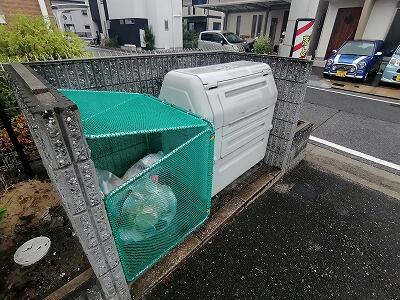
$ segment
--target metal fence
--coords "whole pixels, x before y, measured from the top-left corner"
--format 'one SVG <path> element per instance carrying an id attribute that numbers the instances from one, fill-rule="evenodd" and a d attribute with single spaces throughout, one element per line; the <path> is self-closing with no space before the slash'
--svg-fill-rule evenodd
<path id="1" fill-rule="evenodd" d="M 25 178 L 32 175 L 32 171 L 30 163 L 40 158 L 35 145 L 30 135 L 30 131 L 19 106 L 13 95 L 11 90 L 8 85 L 4 72 L 0 67 L 0 141 L 0 191 L 8 185 Z"/>

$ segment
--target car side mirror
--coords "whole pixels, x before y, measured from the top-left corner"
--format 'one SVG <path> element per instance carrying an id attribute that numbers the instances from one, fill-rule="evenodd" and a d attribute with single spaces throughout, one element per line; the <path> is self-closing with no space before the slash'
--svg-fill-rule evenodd
<path id="1" fill-rule="evenodd" d="M 332 49 L 332 54 L 337 54 L 338 51 L 335 49 L 333 51 Z"/>
<path id="2" fill-rule="evenodd" d="M 375 56 L 381 56 L 383 53 L 380 51 L 379 51 L 375 53 Z"/>

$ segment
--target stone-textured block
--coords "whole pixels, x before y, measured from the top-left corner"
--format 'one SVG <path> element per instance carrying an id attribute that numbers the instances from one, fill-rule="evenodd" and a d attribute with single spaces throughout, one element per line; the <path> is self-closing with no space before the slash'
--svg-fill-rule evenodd
<path id="1" fill-rule="evenodd" d="M 102 243 L 106 258 L 110 268 L 113 269 L 119 265 L 119 259 L 118 254 L 114 241 L 112 237 L 109 238 L 109 239 L 103 242 Z"/>
<path id="2" fill-rule="evenodd" d="M 99 246 L 96 246 L 91 249 L 86 251 L 87 256 L 89 261 L 96 276 L 101 276 L 108 272 L 109 270 L 104 254 L 102 250 Z"/>
<path id="3" fill-rule="evenodd" d="M 88 212 L 87 212 L 82 213 L 82 214 L 74 216 L 72 222 L 74 226 L 74 228 L 77 232 L 81 242 L 83 245 L 84 249 L 90 249 L 98 245 L 98 241 L 96 233 L 96 228 L 93 226 L 91 218 Z"/>
<path id="4" fill-rule="evenodd" d="M 275 136 L 282 138 L 286 140 L 289 140 L 292 135 L 293 137 L 293 134 L 296 128 L 296 124 L 289 122 L 273 118 L 272 125 L 271 133 L 274 137 Z"/>
<path id="5" fill-rule="evenodd" d="M 285 158 L 285 154 L 279 153 L 274 152 L 267 148 L 265 157 L 264 158 L 264 162 L 268 165 L 277 167 L 282 168 Z"/>
<path id="6" fill-rule="evenodd" d="M 54 170 L 54 179 L 53 183 L 61 196 L 61 200 L 66 208 L 71 215 L 75 215 L 81 213 L 86 210 L 86 205 L 84 196 L 80 186 L 75 170 L 73 166 L 68 167 L 60 170 Z"/>
<path id="7" fill-rule="evenodd" d="M 288 150 L 291 144 L 291 141 L 289 141 L 280 137 L 276 136 L 275 136 L 271 134 L 269 138 L 267 148 L 272 151 L 278 153 L 285 154 Z"/>
<path id="8" fill-rule="evenodd" d="M 107 215 L 104 205 L 97 205 L 97 206 L 90 208 L 90 210 L 93 216 L 94 222 L 98 232 L 100 239 L 100 240 L 104 241 L 110 238 L 111 234 L 111 229 Z"/>
<path id="9" fill-rule="evenodd" d="M 117 268 L 113 268 L 111 271 L 115 286 L 120 299 L 122 300 L 126 300 L 131 299 L 131 298 L 128 286 L 127 287 L 126 282 L 124 274 L 122 270 L 122 268 L 118 267 Z"/>
<path id="10" fill-rule="evenodd" d="M 64 140 L 60 126 L 58 122 L 56 114 L 52 111 L 44 111 L 41 115 L 47 135 L 48 141 L 47 147 L 47 151 L 51 151 L 56 163 L 58 168 L 62 168 L 67 166 L 71 164 L 71 160 Z M 51 164 L 54 166 L 54 163 Z"/>
<path id="11" fill-rule="evenodd" d="M 87 201 L 89 206 L 95 206 L 102 202 L 101 198 L 98 179 L 95 171 L 95 167 L 93 161 L 89 160 L 77 164 L 78 166 L 79 174 L 83 180 L 83 184 L 86 192 Z"/>
<path id="12" fill-rule="evenodd" d="M 301 106 L 300 104 L 278 100 L 276 103 L 274 113 L 274 118 L 293 123 L 297 124 L 297 121 L 299 117 Z"/>
<path id="13" fill-rule="evenodd" d="M 64 127 L 67 135 L 68 135 L 68 139 L 67 139 L 69 143 L 71 148 L 74 161 L 83 161 L 88 159 L 90 155 L 90 151 L 86 141 L 83 136 L 83 131 L 80 120 L 80 115 L 77 109 L 68 108 L 60 113 L 63 127 Z"/>
<path id="14" fill-rule="evenodd" d="M 106 297 L 106 299 L 113 299 L 113 297 L 117 297 L 117 294 L 114 286 L 113 279 L 111 271 L 110 271 L 105 274 L 99 277 L 98 276 L 98 280 Z"/>
<path id="15" fill-rule="evenodd" d="M 287 80 L 277 79 L 276 82 L 278 93 L 278 98 L 280 101 L 289 102 L 297 104 L 299 104 L 303 103 L 306 89 L 306 85 L 304 83 L 300 83 L 288 81 Z"/>

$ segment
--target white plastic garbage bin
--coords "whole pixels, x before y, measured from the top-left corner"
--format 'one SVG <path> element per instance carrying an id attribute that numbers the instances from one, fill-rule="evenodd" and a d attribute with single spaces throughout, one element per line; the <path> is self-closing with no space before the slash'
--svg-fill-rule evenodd
<path id="1" fill-rule="evenodd" d="M 159 98 L 206 118 L 214 123 L 215 129 L 214 175 L 213 182 L 213 196 L 262 159 L 265 155 L 270 130 L 272 126 L 272 118 L 277 97 L 277 91 L 270 67 L 264 63 L 243 61 L 193 68 L 174 70 L 165 75 Z"/>

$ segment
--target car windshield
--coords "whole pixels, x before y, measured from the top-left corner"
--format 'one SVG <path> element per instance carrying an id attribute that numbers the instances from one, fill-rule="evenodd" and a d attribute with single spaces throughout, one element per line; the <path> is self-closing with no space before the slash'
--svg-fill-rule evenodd
<path id="1" fill-rule="evenodd" d="M 238 43 L 242 42 L 242 41 L 239 36 L 238 37 L 235 33 L 229 32 L 225 32 L 227 33 L 223 33 L 224 37 L 229 41 L 227 42 L 234 43 Z"/>
<path id="2" fill-rule="evenodd" d="M 358 55 L 365 55 L 370 56 L 374 54 L 374 43 L 370 42 L 360 41 L 348 41 L 338 52 L 339 54 Z"/>

